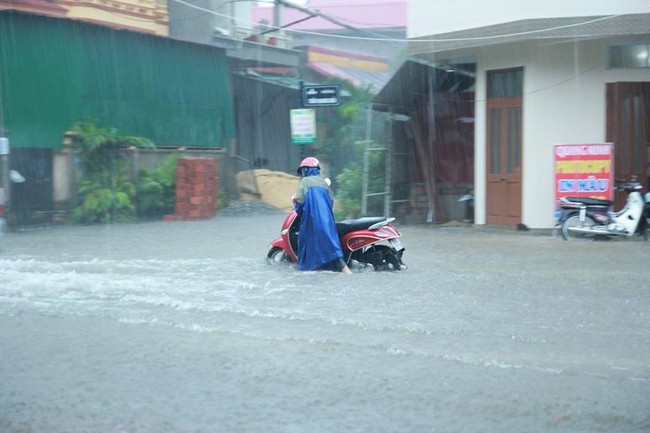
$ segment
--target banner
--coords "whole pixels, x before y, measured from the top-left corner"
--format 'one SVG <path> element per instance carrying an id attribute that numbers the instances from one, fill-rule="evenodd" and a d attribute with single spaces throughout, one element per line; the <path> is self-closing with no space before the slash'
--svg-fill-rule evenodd
<path id="1" fill-rule="evenodd" d="M 584 197 L 613 200 L 614 196 L 613 183 L 614 168 L 613 163 L 613 144 L 556 144 L 554 149 L 555 159 L 555 197 L 556 201 L 563 197 Z"/>

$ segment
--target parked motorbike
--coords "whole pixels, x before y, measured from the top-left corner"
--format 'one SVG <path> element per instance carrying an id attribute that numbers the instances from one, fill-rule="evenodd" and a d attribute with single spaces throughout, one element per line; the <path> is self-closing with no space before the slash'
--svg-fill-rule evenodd
<path id="1" fill-rule="evenodd" d="M 372 217 L 365 217 L 357 219 L 340 221 L 336 225 L 345 260 L 348 266 L 353 270 L 358 267 L 372 267 L 376 271 L 402 271 L 408 268 L 402 261 L 404 248 L 400 240 L 402 235 L 392 223 L 396 218 Z M 287 216 L 282 226 L 280 237 L 271 242 L 267 256 L 268 261 L 274 263 L 290 263 L 297 264 L 298 237 L 300 218 L 293 209 Z"/>
<path id="2" fill-rule="evenodd" d="M 561 211 L 560 222 L 562 237 L 566 240 L 575 238 L 588 239 L 622 237 L 631 237 L 635 235 L 642 235 L 646 241 L 649 237 L 648 230 L 650 222 L 650 194 L 641 195 L 642 185 L 637 182 L 633 181 L 620 185 L 617 190 L 627 192 L 627 199 L 624 208 L 618 211 L 613 211 L 613 201 L 578 197 L 569 197 L 561 198 L 558 203 Z"/>

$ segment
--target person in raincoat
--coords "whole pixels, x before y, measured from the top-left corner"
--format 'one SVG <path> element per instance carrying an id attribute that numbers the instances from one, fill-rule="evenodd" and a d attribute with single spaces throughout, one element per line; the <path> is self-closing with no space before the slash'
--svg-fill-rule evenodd
<path id="1" fill-rule="evenodd" d="M 333 212 L 333 195 L 329 185 L 320 175 L 319 161 L 313 157 L 307 157 L 300 164 L 297 171 L 301 178 L 297 191 L 293 198 L 295 210 L 300 218 L 300 223 L 298 241 L 298 268 L 303 271 L 318 270 L 328 270 L 352 273 L 344 261 Z"/>

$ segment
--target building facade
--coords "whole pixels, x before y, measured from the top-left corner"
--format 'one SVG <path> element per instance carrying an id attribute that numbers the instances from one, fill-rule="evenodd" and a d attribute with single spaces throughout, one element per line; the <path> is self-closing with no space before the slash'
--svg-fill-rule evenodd
<path id="1" fill-rule="evenodd" d="M 166 0 L 117 0 L 113 1 L 99 0 L 0 0 L 0 10 L 14 10 L 48 16 L 64 17 L 124 29 L 165 36 L 169 34 L 169 26 Z"/>
<path id="2" fill-rule="evenodd" d="M 650 4 L 643 0 L 568 2 L 557 0 L 535 3 L 506 0 L 488 2 L 472 0 L 466 2 L 411 0 L 409 4 L 409 54 L 450 70 L 472 70 L 475 76 L 474 155 L 476 205 L 475 220 L 477 224 L 508 225 L 523 224 L 531 228 L 549 228 L 555 225 L 554 174 L 553 148 L 557 144 L 578 144 L 615 143 L 615 180 L 620 181 L 636 177 L 648 188 L 648 148 L 650 141 Z"/>

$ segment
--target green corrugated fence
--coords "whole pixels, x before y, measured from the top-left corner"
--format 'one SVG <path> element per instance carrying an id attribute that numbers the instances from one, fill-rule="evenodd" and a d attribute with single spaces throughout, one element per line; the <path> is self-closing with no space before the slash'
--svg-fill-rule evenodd
<path id="1" fill-rule="evenodd" d="M 234 119 L 227 58 L 223 49 L 129 31 L 118 30 L 72 20 L 51 18 L 9 11 L 0 11 L 0 99 L 3 128 L 8 131 L 12 147 L 57 148 L 61 146 L 64 132 L 76 122 L 86 118 L 96 118 L 101 126 L 116 127 L 122 135 L 137 135 L 147 137 L 159 145 L 202 147 L 227 147 L 234 136 Z"/>

